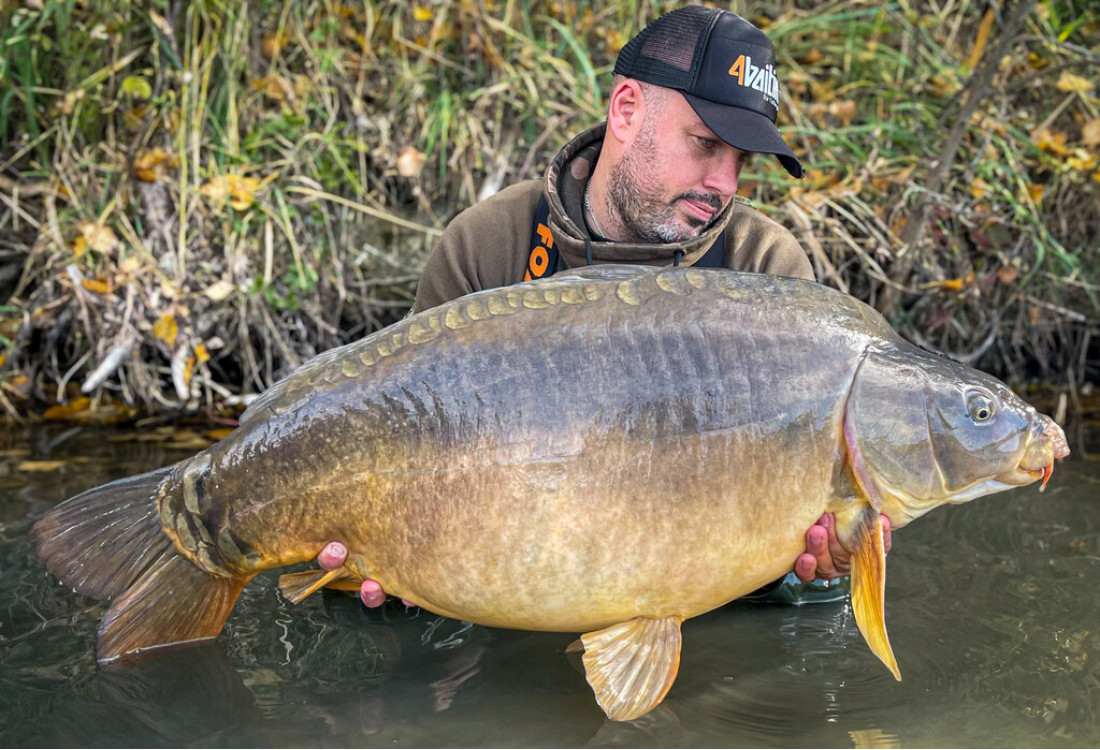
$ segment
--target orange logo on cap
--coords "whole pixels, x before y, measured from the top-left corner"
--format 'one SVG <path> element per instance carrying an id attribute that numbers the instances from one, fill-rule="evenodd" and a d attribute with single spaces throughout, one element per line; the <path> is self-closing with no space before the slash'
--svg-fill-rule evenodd
<path id="1" fill-rule="evenodd" d="M 728 70 L 729 75 L 736 78 L 738 85 L 747 87 L 762 93 L 767 101 L 774 106 L 778 106 L 779 83 L 773 65 L 768 64 L 763 67 L 753 65 L 751 56 L 741 54 L 734 62 Z"/>

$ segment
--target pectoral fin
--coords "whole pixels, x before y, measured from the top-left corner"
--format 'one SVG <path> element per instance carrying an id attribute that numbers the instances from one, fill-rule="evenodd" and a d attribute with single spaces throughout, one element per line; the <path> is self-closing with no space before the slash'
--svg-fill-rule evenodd
<path id="1" fill-rule="evenodd" d="M 898 681 L 902 679 L 887 635 L 884 616 L 885 574 L 885 556 L 881 518 L 878 512 L 868 508 L 860 517 L 852 551 L 851 592 L 852 604 L 858 626 L 872 652 L 888 667 Z"/>
<path id="2" fill-rule="evenodd" d="M 319 570 L 314 570 L 282 575 L 279 579 L 279 587 L 284 597 L 296 605 L 322 587 L 354 591 L 358 590 L 362 579 L 342 567 L 331 571 Z"/>
<path id="3" fill-rule="evenodd" d="M 584 652 L 583 658 L 587 680 L 594 691 L 598 703 L 610 720 L 627 721 L 644 715 L 659 704 L 672 686 L 678 672 L 681 643 L 681 619 L 676 617 L 657 619 L 639 617 L 581 636 Z"/>

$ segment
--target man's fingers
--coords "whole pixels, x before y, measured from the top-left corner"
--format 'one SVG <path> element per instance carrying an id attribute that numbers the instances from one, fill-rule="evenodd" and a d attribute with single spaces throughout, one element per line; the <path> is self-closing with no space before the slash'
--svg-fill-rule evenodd
<path id="1" fill-rule="evenodd" d="M 797 558 L 794 571 L 800 580 L 807 583 L 814 580 L 817 576 L 816 572 L 817 568 L 817 561 L 813 555 L 809 553 L 803 553 Z"/>
<path id="2" fill-rule="evenodd" d="M 342 542 L 336 541 L 332 541 L 325 545 L 317 557 L 317 561 L 320 567 L 326 570 L 333 570 L 343 565 L 347 558 L 348 554 L 348 549 Z"/>
<path id="3" fill-rule="evenodd" d="M 381 606 L 385 601 L 386 595 L 381 586 L 377 581 L 369 579 L 363 581 L 360 587 L 360 597 L 365 606 L 372 608 Z"/>

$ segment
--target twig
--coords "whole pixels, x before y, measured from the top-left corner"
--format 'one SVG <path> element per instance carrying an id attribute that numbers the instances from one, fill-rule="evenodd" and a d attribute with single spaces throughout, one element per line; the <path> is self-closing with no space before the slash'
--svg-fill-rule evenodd
<path id="1" fill-rule="evenodd" d="M 129 355 L 134 345 L 134 340 L 131 334 L 121 341 L 113 345 L 106 356 L 91 374 L 87 378 L 81 388 L 82 393 L 90 393 L 110 377 L 121 365 Z"/>

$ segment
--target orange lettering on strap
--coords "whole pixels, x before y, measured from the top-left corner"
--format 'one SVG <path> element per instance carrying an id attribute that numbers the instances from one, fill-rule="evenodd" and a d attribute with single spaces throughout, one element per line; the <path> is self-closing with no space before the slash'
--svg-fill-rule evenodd
<path id="1" fill-rule="evenodd" d="M 549 228 L 544 223 L 539 223 L 536 230 L 542 242 L 547 248 L 552 249 L 554 242 L 553 236 Z"/>
<path id="2" fill-rule="evenodd" d="M 529 265 L 527 274 L 524 280 L 532 280 L 528 277 L 540 278 L 546 273 L 549 263 L 549 255 L 544 247 L 538 246 L 532 250 L 529 260 Z"/>

